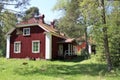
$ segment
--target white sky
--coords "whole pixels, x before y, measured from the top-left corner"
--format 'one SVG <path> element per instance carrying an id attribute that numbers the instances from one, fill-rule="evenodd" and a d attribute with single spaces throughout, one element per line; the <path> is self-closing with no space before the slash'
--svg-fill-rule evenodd
<path id="1" fill-rule="evenodd" d="M 61 12 L 59 11 L 54 11 L 52 10 L 57 1 L 58 0 L 31 0 L 30 2 L 30 6 L 27 7 L 28 10 L 30 7 L 38 7 L 40 12 L 40 13 L 45 15 L 45 21 L 47 22 L 54 21 L 52 20 L 57 19 L 61 17 Z M 11 6 L 7 6 L 7 8 L 17 10 L 19 9 L 13 9 L 15 8 Z"/>
<path id="2" fill-rule="evenodd" d="M 52 10 L 57 1 L 58 0 L 31 0 L 30 5 L 31 3 L 31 7 L 34 7 L 32 6 L 37 7 L 38 7 L 40 12 L 40 13 L 45 15 L 45 20 L 48 21 L 52 21 L 53 19 L 57 19 L 61 16 L 59 11 L 54 11 Z"/>

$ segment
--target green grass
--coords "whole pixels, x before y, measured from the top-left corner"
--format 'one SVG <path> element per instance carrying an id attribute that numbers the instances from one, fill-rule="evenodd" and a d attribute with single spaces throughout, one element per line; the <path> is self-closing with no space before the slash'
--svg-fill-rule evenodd
<path id="1" fill-rule="evenodd" d="M 105 64 L 101 62 L 97 62 L 94 58 L 87 60 L 81 61 L 80 63 L 79 58 L 72 60 L 58 61 L 47 61 L 45 60 L 35 61 L 15 59 L 10 59 L 0 58 L 0 80 L 120 80 L 120 70 L 113 71 L 110 73 L 109 73 L 105 70 L 106 66 Z"/>

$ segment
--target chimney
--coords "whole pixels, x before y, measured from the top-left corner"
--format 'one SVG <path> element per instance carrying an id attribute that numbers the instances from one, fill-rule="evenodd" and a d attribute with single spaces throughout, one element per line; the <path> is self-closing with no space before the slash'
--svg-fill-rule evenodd
<path id="1" fill-rule="evenodd" d="M 40 15 L 39 21 L 43 23 L 44 23 L 44 19 L 45 17 L 43 13 L 42 15 Z"/>
<path id="2" fill-rule="evenodd" d="M 55 28 L 55 20 L 52 21 L 50 26 L 53 28 Z"/>

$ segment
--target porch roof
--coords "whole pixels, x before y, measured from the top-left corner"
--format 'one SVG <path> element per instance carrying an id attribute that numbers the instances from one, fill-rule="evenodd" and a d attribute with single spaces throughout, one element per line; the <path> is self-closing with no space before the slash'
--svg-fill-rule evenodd
<path id="1" fill-rule="evenodd" d="M 76 43 L 75 38 L 70 38 L 57 42 L 60 43 Z"/>

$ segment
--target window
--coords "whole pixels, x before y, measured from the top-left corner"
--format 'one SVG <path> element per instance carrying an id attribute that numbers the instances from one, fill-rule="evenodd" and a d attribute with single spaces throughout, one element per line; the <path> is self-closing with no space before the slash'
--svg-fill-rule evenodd
<path id="1" fill-rule="evenodd" d="M 21 51 L 21 42 L 20 41 L 16 41 L 15 43 L 14 41 L 14 53 L 20 53 Z"/>
<path id="2" fill-rule="evenodd" d="M 30 35 L 30 28 L 23 28 L 23 35 L 26 36 Z"/>
<path id="3" fill-rule="evenodd" d="M 38 40 L 34 40 L 36 41 L 32 41 L 32 53 L 39 53 L 40 51 L 40 41 Z"/>

